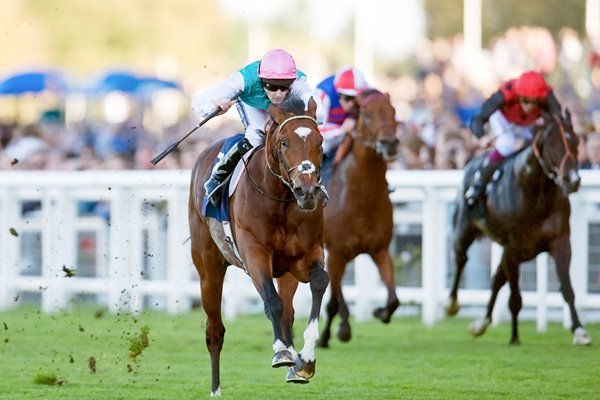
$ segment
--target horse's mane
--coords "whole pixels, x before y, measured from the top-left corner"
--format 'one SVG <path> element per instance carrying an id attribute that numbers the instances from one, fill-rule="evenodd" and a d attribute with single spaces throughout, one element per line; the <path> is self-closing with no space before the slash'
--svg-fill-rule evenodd
<path id="1" fill-rule="evenodd" d="M 295 115 L 302 115 L 306 108 L 304 101 L 300 98 L 300 93 L 296 91 L 292 91 L 286 97 L 283 102 L 276 106 L 283 111 L 291 113 Z"/>
<path id="2" fill-rule="evenodd" d="M 364 98 L 365 98 L 373 94 L 377 94 L 381 93 L 380 91 L 374 88 L 369 88 L 362 92 L 361 93 L 361 97 Z"/>

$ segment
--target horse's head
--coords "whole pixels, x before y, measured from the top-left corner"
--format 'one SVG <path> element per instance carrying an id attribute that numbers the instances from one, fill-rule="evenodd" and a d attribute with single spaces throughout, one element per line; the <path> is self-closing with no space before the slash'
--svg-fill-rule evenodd
<path id="1" fill-rule="evenodd" d="M 365 145 L 374 149 L 378 155 L 386 161 L 392 161 L 396 159 L 398 153 L 399 141 L 397 137 L 397 122 L 395 118 L 395 110 L 391 103 L 389 94 L 384 94 L 376 90 L 372 89 L 361 94 L 360 99 L 360 104 L 359 115 L 357 123 L 357 132 L 354 139 L 361 142 Z"/>
<path id="2" fill-rule="evenodd" d="M 580 178 L 578 172 L 578 139 L 573 130 L 570 111 L 567 109 L 564 116 L 550 115 L 545 114 L 543 117 L 544 122 L 538 129 L 533 140 L 532 147 L 535 155 L 546 176 L 560 186 L 567 195 L 577 191 L 580 185 Z"/>
<path id="3" fill-rule="evenodd" d="M 319 199 L 327 200 L 327 195 L 320 183 L 320 172 L 322 157 L 322 136 L 315 120 L 317 104 L 312 98 L 309 102 L 307 111 L 303 100 L 293 96 L 278 106 L 270 105 L 271 124 L 267 124 L 266 155 L 269 168 L 292 192 L 300 208 L 307 210 L 313 210 L 317 205 Z"/>

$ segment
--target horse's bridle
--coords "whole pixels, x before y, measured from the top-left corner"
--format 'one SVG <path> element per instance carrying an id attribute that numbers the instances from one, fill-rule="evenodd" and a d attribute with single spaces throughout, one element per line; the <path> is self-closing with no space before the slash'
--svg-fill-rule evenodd
<path id="1" fill-rule="evenodd" d="M 297 182 L 291 178 L 290 174 L 295 170 L 299 171 L 298 177 L 303 174 L 307 174 L 318 173 L 318 170 L 314 164 L 308 160 L 304 160 L 299 164 L 288 168 L 281 153 L 281 141 L 278 140 L 278 144 L 275 151 L 270 150 L 267 141 L 265 145 L 265 161 L 269 171 L 293 192 Z M 291 121 L 301 119 L 307 119 L 315 124 L 316 129 L 318 133 L 318 124 L 315 118 L 304 115 L 292 116 L 284 120 L 276 129 L 273 135 L 279 137 L 284 126 Z M 290 202 L 295 200 L 295 198 L 287 199 L 281 199 L 273 197 L 260 187 L 248 172 L 247 165 L 244 165 L 250 179 L 261 194 L 272 200 L 282 202 Z M 275 172 L 269 161 L 269 153 L 279 162 L 279 170 L 285 172 L 285 177 L 280 174 Z M 321 187 L 324 193 L 327 193 L 324 187 Z M 319 175 L 319 184 L 322 181 Z"/>
<path id="2" fill-rule="evenodd" d="M 548 165 L 548 164 L 539 150 L 539 137 L 544 136 L 551 127 L 552 123 L 548 124 L 542 133 L 536 134 L 533 140 L 532 147 L 533 152 L 539 164 L 547 177 L 552 180 L 555 184 L 560 185 L 562 173 L 565 167 L 567 161 L 570 157 L 576 165 L 577 163 L 577 158 L 570 150 L 568 145 L 565 131 L 560 119 L 556 115 L 552 115 L 554 122 L 559 126 L 563 146 L 565 151 L 559 166 Z"/>

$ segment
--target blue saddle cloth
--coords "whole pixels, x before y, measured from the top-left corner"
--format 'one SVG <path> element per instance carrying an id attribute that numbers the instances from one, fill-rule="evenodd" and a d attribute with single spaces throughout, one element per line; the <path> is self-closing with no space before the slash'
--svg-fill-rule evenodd
<path id="1" fill-rule="evenodd" d="M 333 162 L 337 148 L 335 148 L 328 153 L 323 153 L 323 159 L 321 167 L 321 184 L 326 187 L 331 176 L 332 169 L 331 166 Z"/>
<path id="2" fill-rule="evenodd" d="M 231 175 L 225 180 L 225 182 L 221 189 L 222 191 L 221 202 L 218 208 L 212 205 L 205 194 L 203 197 L 201 211 L 202 215 L 217 219 L 219 221 L 229 221 L 229 212 L 228 207 L 229 199 L 228 188 Z M 225 154 L 242 139 L 244 138 L 244 133 L 239 133 L 225 140 L 221 149 L 220 154 Z M 213 162 L 213 166 L 219 161 L 219 157 Z"/>

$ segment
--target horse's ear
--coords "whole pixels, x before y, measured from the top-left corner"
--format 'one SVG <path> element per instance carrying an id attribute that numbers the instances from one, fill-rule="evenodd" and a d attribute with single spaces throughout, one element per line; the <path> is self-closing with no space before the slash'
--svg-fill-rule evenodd
<path id="1" fill-rule="evenodd" d="M 565 120 L 569 122 L 570 124 L 571 122 L 571 113 L 568 107 L 566 107 L 565 110 Z"/>
<path id="2" fill-rule="evenodd" d="M 309 100 L 308 105 L 308 109 L 306 113 L 305 111 L 305 115 L 307 115 L 313 118 L 316 118 L 317 103 L 316 102 L 312 96 Z"/>

